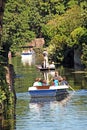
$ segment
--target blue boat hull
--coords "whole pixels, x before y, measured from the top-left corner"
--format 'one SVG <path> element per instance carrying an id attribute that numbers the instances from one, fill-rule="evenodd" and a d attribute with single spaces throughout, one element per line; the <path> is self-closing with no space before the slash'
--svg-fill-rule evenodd
<path id="1" fill-rule="evenodd" d="M 33 90 L 29 91 L 30 96 L 33 97 L 54 97 L 59 96 L 63 94 L 64 96 L 64 94 L 68 94 L 67 90 L 65 89 L 61 89 L 57 90 L 59 89 L 55 89 L 53 90 L 50 89 L 46 90 Z"/>
<path id="2" fill-rule="evenodd" d="M 30 52 L 32 53 L 23 53 L 20 55 L 24 56 L 28 55 L 32 55 L 34 53 Z"/>

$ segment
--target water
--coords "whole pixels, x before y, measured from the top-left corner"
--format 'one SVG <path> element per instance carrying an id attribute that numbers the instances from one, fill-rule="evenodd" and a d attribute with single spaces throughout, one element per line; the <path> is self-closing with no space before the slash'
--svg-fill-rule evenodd
<path id="1" fill-rule="evenodd" d="M 65 99 L 60 101 L 60 102 L 55 99 L 49 98 L 51 99 L 43 99 L 45 100 L 39 99 L 41 100 L 36 99 L 35 101 L 30 100 L 27 90 L 30 85 L 31 87 L 34 80 L 37 77 L 44 77 L 48 82 L 49 78 L 55 73 L 53 71 L 48 73 L 49 72 L 41 72 L 36 69 L 35 66 L 29 66 L 23 67 L 22 65 L 18 66 L 18 64 L 15 69 L 17 73 L 21 75 L 21 77 L 16 79 L 17 102 L 16 107 L 16 122 L 15 129 L 18 130 L 65 130 L 82 130 L 82 129 L 86 130 L 87 124 L 87 89 L 86 91 L 87 85 L 86 78 L 86 73 L 82 73 L 82 71 L 76 71 L 72 69 L 67 69 L 62 67 L 58 68 L 58 72 L 59 70 L 61 75 L 65 75 L 67 78 L 69 83 L 75 91 L 75 92 L 71 89 L 69 90 L 70 96 Z"/>
<path id="2" fill-rule="evenodd" d="M 66 100 L 66 99 L 60 102 L 56 101 L 57 100 L 51 101 L 52 100 L 48 101 L 35 103 L 29 102 L 29 98 L 28 93 L 19 93 L 17 94 L 18 102 L 17 100 L 16 115 L 16 130 L 47 130 L 64 130 L 62 129 L 69 130 L 82 130 L 82 129 L 86 130 L 87 124 L 87 91 L 85 90 L 79 90 L 81 91 L 76 91 L 69 100 Z"/>
<path id="3" fill-rule="evenodd" d="M 5 127 L 6 125 L 6 123 L 5 124 L 3 120 L 1 124 L 5 126 L 1 128 L 3 129 L 1 130 L 82 130 L 82 129 L 86 130 L 87 124 L 87 80 L 86 71 L 76 71 L 72 69 L 60 67 L 58 67 L 58 71 L 60 72 L 60 75 L 64 75 L 66 76 L 68 81 L 71 86 L 75 91 L 75 92 L 71 89 L 69 89 L 69 91 L 70 95 L 66 98 L 63 100 L 59 101 L 58 102 L 56 98 L 43 99 L 37 100 L 37 99 L 32 101 L 28 93 L 28 87 L 32 85 L 36 77 L 43 77 L 47 79 L 48 81 L 51 76 L 52 76 L 53 72 L 40 72 L 40 71 L 36 69 L 35 65 L 29 66 L 23 66 L 21 63 L 20 57 L 15 57 L 13 60 L 14 67 L 16 74 L 15 82 L 15 86 L 17 98 L 15 117 L 15 119 L 13 122 L 13 118 L 10 117 L 5 121 L 10 123 L 7 124 L 10 125 L 10 127 Z"/>

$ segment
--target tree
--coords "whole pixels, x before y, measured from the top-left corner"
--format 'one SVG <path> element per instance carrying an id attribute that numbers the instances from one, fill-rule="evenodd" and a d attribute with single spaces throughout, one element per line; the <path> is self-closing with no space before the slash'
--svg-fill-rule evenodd
<path id="1" fill-rule="evenodd" d="M 71 34 L 75 33 L 76 29 L 81 28 L 79 27 L 86 28 L 87 30 L 87 1 L 85 0 L 84 1 L 80 0 L 31 0 L 22 0 L 24 1 L 18 0 L 8 0 L 6 4 L 6 6 L 4 16 L 3 34 L 2 43 L 5 48 L 9 48 L 6 50 L 8 51 L 10 47 L 10 49 L 13 51 L 17 51 L 18 47 L 19 47 L 30 41 L 35 38 L 44 37 L 46 43 L 45 45 L 49 47 L 49 48 L 53 46 L 53 42 L 58 49 L 58 53 L 54 48 L 53 54 L 53 56 L 55 52 L 57 56 L 60 49 L 60 53 L 61 51 L 60 59 L 62 59 L 64 53 L 62 53 L 66 47 L 73 48 L 74 43 L 71 37 Z"/>
<path id="2" fill-rule="evenodd" d="M 79 46 L 80 44 L 80 42 L 79 41 L 84 32 L 84 30 L 80 27 L 83 26 L 84 19 L 83 19 L 82 15 L 81 15 L 83 11 L 81 10 L 80 6 L 77 6 L 77 5 L 72 8 L 68 10 L 64 14 L 60 16 L 61 15 L 55 15 L 54 19 L 50 20 L 44 27 L 43 29 L 44 37 L 45 35 L 48 39 L 47 38 L 47 43 L 49 47 L 49 50 L 51 50 L 51 56 L 53 51 L 53 56 L 55 52 L 56 54 L 56 58 L 59 58 L 55 60 L 61 59 L 62 61 L 65 54 L 65 52 L 66 54 L 69 48 L 70 51 L 70 47 L 72 51 L 73 46 L 78 43 Z M 74 36 L 72 40 L 71 35 L 73 35 Z M 58 51 L 54 51 L 56 50 L 54 48 L 58 49 Z M 66 52 L 66 47 L 67 47 L 67 51 Z M 84 29 L 86 28 L 84 27 L 83 27 Z"/>
<path id="3" fill-rule="evenodd" d="M 28 21 L 29 21 L 28 17 L 29 9 L 28 10 L 26 3 L 27 5 L 26 1 L 23 5 L 23 2 L 20 0 L 21 1 L 15 0 L 17 1 L 11 0 L 9 0 L 6 5 L 5 8 L 5 10 L 3 20 L 3 31 L 2 44 L 6 46 L 7 46 L 7 50 L 8 52 L 9 48 L 13 51 L 14 51 L 14 52 L 18 50 L 18 45 L 20 48 L 20 46 L 25 44 L 25 43 L 30 41 L 35 38 L 35 33 L 28 28 L 30 28 L 29 25 Z"/>

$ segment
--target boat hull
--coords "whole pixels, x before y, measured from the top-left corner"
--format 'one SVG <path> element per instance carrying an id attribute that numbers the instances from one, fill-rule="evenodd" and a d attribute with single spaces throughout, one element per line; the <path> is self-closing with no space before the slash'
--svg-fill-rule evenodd
<path id="1" fill-rule="evenodd" d="M 47 67 L 48 68 L 42 68 L 42 67 L 38 65 L 39 66 L 36 66 L 39 70 L 44 71 L 51 70 L 55 70 L 55 68 L 51 68 Z"/>
<path id="2" fill-rule="evenodd" d="M 38 68 L 42 71 L 53 70 L 55 70 L 55 68 Z"/>
<path id="3" fill-rule="evenodd" d="M 34 98 L 38 97 L 36 98 L 43 97 L 54 97 L 62 95 L 64 96 L 65 93 L 65 95 L 68 94 L 67 88 L 56 88 L 56 85 L 54 89 L 54 87 L 47 89 L 37 89 L 36 87 L 36 90 L 30 90 L 28 91 L 31 97 L 36 97 Z"/>
<path id="4" fill-rule="evenodd" d="M 32 56 L 36 53 L 30 52 L 26 53 L 22 53 L 21 56 L 21 57 L 25 57 Z"/>

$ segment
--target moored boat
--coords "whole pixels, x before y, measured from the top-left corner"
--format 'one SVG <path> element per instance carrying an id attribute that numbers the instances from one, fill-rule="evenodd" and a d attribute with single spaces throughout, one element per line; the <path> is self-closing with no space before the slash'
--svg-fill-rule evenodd
<path id="1" fill-rule="evenodd" d="M 23 56 L 28 55 L 32 55 L 34 53 L 30 52 L 26 52 L 28 53 L 24 52 L 20 55 Z"/>
<path id="2" fill-rule="evenodd" d="M 67 89 L 70 88 L 66 85 L 52 86 L 48 86 L 50 85 L 46 86 L 41 86 L 29 87 L 28 91 L 31 98 L 32 97 L 36 97 L 34 98 L 38 97 L 36 98 L 41 97 L 53 97 L 60 96 L 61 94 L 61 96 L 65 94 L 69 94 L 68 93 Z"/>
<path id="3" fill-rule="evenodd" d="M 33 49 L 27 49 L 23 50 L 23 52 L 21 54 L 21 61 L 23 64 L 24 65 L 28 64 L 29 65 L 33 64 L 35 61 L 35 53 Z"/>
<path id="4" fill-rule="evenodd" d="M 23 46 L 23 48 L 22 46 L 23 50 L 21 54 L 21 56 L 27 56 L 35 54 L 35 53 L 32 46 Z"/>

